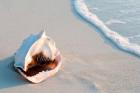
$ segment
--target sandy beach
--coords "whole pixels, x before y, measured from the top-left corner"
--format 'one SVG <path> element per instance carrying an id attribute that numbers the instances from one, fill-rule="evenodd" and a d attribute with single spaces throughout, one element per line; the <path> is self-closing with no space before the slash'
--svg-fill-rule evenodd
<path id="1" fill-rule="evenodd" d="M 140 59 L 130 54 L 121 51 L 109 45 L 109 41 L 102 38 L 99 33 L 95 31 L 93 27 L 88 24 L 74 13 L 72 9 L 72 0 L 42 0 L 38 1 L 30 0 L 22 0 L 24 1 L 14 0 L 10 1 L 4 0 L 6 1 L 0 1 L 0 26 L 1 24 L 0 31 L 0 40 L 1 44 L 0 49 L 1 53 L 0 54 L 1 59 L 0 62 L 0 93 L 10 93 L 8 92 L 17 93 L 62 93 L 78 93 L 76 92 L 83 93 L 139 93 L 140 89 Z M 44 82 L 37 84 L 32 84 L 28 82 L 12 69 L 12 63 L 14 62 L 13 53 L 17 50 L 24 39 L 31 34 L 37 33 L 45 28 L 47 33 L 47 34 L 55 40 L 57 46 L 60 50 L 62 54 L 63 58 L 63 64 L 59 72 L 53 77 L 49 78 Z"/>

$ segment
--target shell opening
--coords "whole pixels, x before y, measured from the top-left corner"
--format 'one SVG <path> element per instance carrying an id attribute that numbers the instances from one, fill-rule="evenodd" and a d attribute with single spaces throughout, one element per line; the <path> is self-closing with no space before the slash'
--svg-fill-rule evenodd
<path id="1" fill-rule="evenodd" d="M 27 76 L 33 76 L 39 73 L 40 72 L 45 71 L 49 71 L 55 69 L 58 64 L 59 61 L 58 58 L 57 58 L 53 60 L 50 59 L 45 56 L 44 55 L 42 52 L 39 53 L 33 56 L 32 57 L 33 60 L 32 61 L 29 65 L 28 63 L 27 70 L 27 71 L 22 70 L 24 69 L 18 68 Z"/>

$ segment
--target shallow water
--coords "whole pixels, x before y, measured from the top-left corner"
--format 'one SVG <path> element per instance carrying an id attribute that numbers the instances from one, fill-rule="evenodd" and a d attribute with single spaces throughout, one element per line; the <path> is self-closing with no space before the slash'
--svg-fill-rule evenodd
<path id="1" fill-rule="evenodd" d="M 127 37 L 130 41 L 130 42 L 140 44 L 140 30 L 139 32 L 140 26 L 140 1 L 138 0 L 85 0 L 85 2 L 91 12 L 97 15 L 110 29 L 118 33 L 123 36 Z"/>

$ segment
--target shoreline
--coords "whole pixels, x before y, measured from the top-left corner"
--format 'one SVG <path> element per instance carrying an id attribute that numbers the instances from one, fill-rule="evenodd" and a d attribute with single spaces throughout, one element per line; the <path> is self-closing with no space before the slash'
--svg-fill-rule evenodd
<path id="1" fill-rule="evenodd" d="M 5 69 L 8 67 L 4 63 L 11 62 L 11 59 L 8 58 L 0 61 L 2 69 L 0 72 L 1 76 L 0 81 L 1 82 L 0 87 L 0 92 L 8 93 L 11 92 L 30 93 L 31 91 L 35 93 L 41 92 L 56 93 L 60 92 L 61 93 L 73 93 L 77 92 L 84 93 L 129 93 L 127 92 L 134 93 L 140 90 L 139 85 L 140 87 L 140 69 L 139 67 L 140 63 L 138 58 L 112 48 L 111 46 L 105 43 L 106 41 L 102 39 L 98 33 L 92 28 L 87 24 L 81 20 L 77 19 L 77 17 L 73 14 L 72 10 L 71 1 L 64 0 L 58 1 L 54 0 L 46 1 L 36 1 L 32 0 L 30 1 L 26 0 L 22 2 L 15 1 L 11 5 L 10 12 L 6 11 L 9 13 L 2 12 L 0 12 L 7 16 L 1 17 L 0 16 L 0 20 L 5 19 L 6 23 L 0 22 L 1 25 L 7 26 L 7 28 L 0 28 L 1 31 L 13 31 L 8 34 L 8 39 L 10 43 L 10 47 L 8 46 L 9 44 L 3 40 L 4 36 L 8 33 L 1 32 L 0 36 L 1 44 L 5 46 L 0 48 L 3 53 L 2 56 L 7 56 L 5 55 L 15 51 L 20 45 L 22 41 L 26 37 L 30 34 L 40 32 L 40 24 L 47 24 L 47 28 L 46 30 L 49 36 L 55 41 L 57 46 L 62 54 L 63 58 L 62 69 L 54 76 L 48 79 L 44 82 L 37 84 L 31 84 L 27 82 L 21 77 L 10 69 Z M 11 25 L 7 25 L 7 23 L 13 23 Z M 10 16 L 11 13 L 14 16 Z M 5 71 L 5 73 L 2 72 Z"/>
<path id="2" fill-rule="evenodd" d="M 132 43 L 130 42 L 128 38 L 124 37 L 117 33 L 118 32 L 113 31 L 104 24 L 104 21 L 103 23 L 101 19 L 100 21 L 100 17 L 99 19 L 98 16 L 90 11 L 86 5 L 84 1 L 85 0 L 76 0 L 74 1 L 73 2 L 73 11 L 82 19 L 88 24 L 97 29 L 96 31 L 100 33 L 103 38 L 106 39 L 112 43 L 111 45 L 114 45 L 115 47 L 116 48 L 127 53 L 132 54 L 132 55 L 137 57 L 140 58 L 140 46 L 138 44 Z"/>

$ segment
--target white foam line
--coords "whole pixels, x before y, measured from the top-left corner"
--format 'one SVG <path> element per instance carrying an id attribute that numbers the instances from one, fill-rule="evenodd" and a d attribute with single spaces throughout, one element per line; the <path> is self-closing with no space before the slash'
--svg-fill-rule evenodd
<path id="1" fill-rule="evenodd" d="M 96 15 L 91 12 L 90 11 L 86 5 L 84 1 L 85 0 L 75 0 L 74 3 L 74 7 L 77 13 L 85 19 L 90 23 L 94 25 L 101 30 L 104 35 L 109 39 L 113 41 L 119 48 L 123 50 L 134 54 L 140 56 L 140 46 L 138 44 L 132 43 L 129 42 L 128 38 L 122 36 L 108 28 Z"/>
<path id="2" fill-rule="evenodd" d="M 111 19 L 106 22 L 105 23 L 106 25 L 119 24 L 126 24 L 126 22 L 119 20 L 115 19 Z"/>

